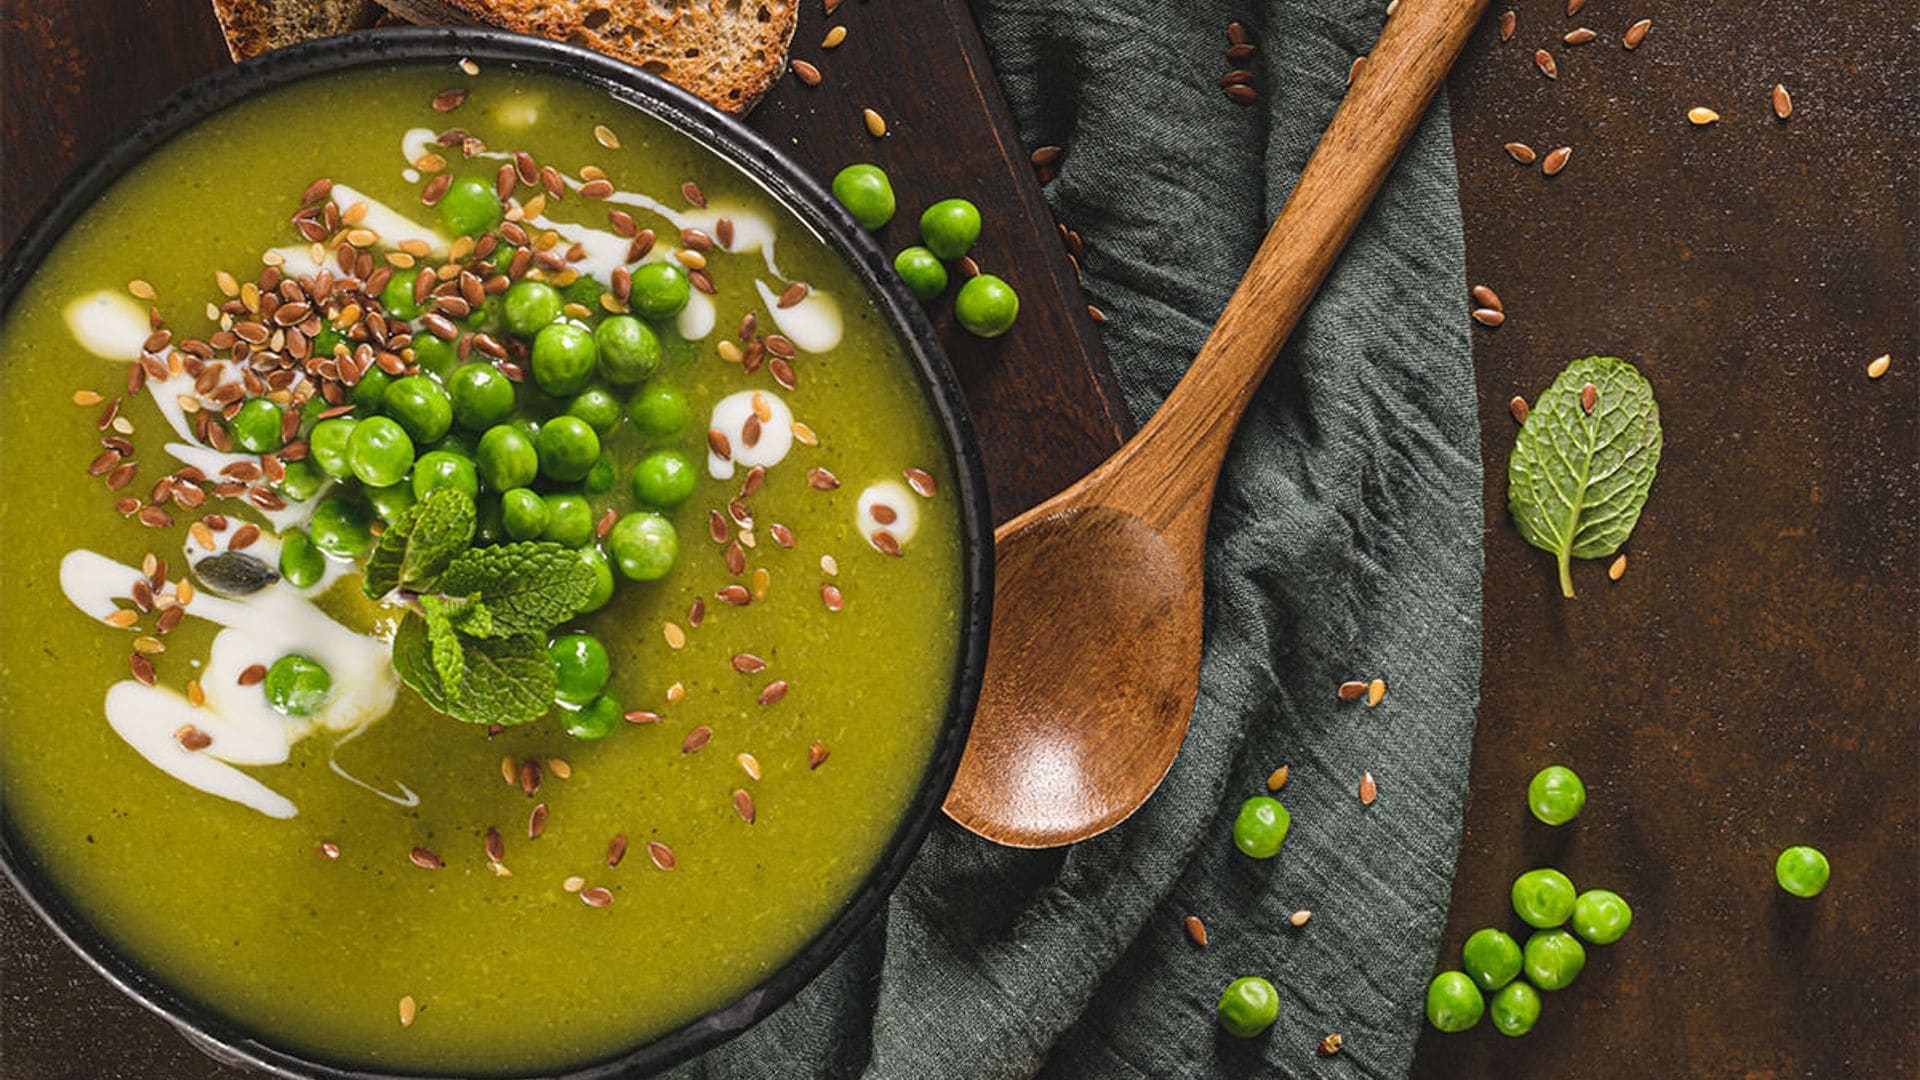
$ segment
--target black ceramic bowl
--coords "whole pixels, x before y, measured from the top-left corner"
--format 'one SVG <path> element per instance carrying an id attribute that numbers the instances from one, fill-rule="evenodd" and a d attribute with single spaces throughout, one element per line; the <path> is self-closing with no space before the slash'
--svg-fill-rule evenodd
<path id="1" fill-rule="evenodd" d="M 582 1080 L 649 1073 L 669 1067 L 738 1034 L 786 1002 L 850 944 L 883 905 L 931 827 L 957 766 L 976 703 L 985 662 L 992 579 L 992 537 L 982 468 L 966 404 L 920 307 L 896 277 L 883 253 L 819 183 L 741 123 L 654 75 L 587 50 L 542 39 L 476 29 L 422 28 L 351 34 L 275 51 L 200 80 L 163 103 L 69 181 L 0 264 L 0 320 L 4 320 L 21 288 L 57 240 L 120 176 L 176 133 L 255 94 L 311 76 L 389 64 L 474 59 L 485 64 L 507 64 L 582 81 L 652 115 L 739 165 L 775 199 L 793 211 L 850 265 L 902 342 L 935 412 L 955 468 L 963 531 L 963 633 L 942 729 L 917 790 L 875 868 L 823 930 L 757 987 L 726 1006 L 612 1059 L 585 1062 L 560 1077 Z M 170 987 L 162 976 L 142 969 L 113 951 L 96 929 L 67 904 L 34 861 L 30 847 L 10 819 L 0 823 L 0 868 L 57 933 L 115 986 L 174 1024 L 213 1056 L 281 1076 L 352 1080 L 399 1080 L 392 1074 L 364 1071 L 290 1053 L 261 1041 Z"/>

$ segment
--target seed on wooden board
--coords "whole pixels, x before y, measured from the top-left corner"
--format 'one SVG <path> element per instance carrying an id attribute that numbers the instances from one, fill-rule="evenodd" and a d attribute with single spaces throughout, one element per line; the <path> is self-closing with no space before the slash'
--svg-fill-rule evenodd
<path id="1" fill-rule="evenodd" d="M 1489 327 L 1497 327 L 1503 325 L 1506 317 L 1502 311 L 1490 307 L 1474 308 L 1471 312 L 1471 317 L 1477 322 Z"/>
<path id="2" fill-rule="evenodd" d="M 609 889 L 599 886 L 583 889 L 579 894 L 581 899 L 587 906 L 597 908 L 604 908 L 611 905 L 615 899 Z"/>
<path id="3" fill-rule="evenodd" d="M 1498 295 L 1490 287 L 1483 285 L 1474 285 L 1470 291 L 1471 298 L 1480 306 L 1503 312 L 1504 306 Z"/>
<path id="4" fill-rule="evenodd" d="M 1499 37 L 1503 43 L 1509 41 L 1514 35 L 1517 25 L 1517 12 L 1510 9 L 1501 14 L 1499 18 Z"/>
<path id="5" fill-rule="evenodd" d="M 1572 154 L 1572 147 L 1563 146 L 1550 151 L 1541 161 L 1542 172 L 1547 176 L 1554 176 L 1560 173 L 1566 166 Z"/>
<path id="6" fill-rule="evenodd" d="M 1364 772 L 1359 784 L 1359 798 L 1363 805 L 1371 806 L 1377 798 L 1377 784 L 1371 771 Z"/>
<path id="7" fill-rule="evenodd" d="M 444 867 L 444 860 L 433 851 L 424 847 L 416 846 L 409 852 L 409 859 L 415 865 L 423 869 L 436 870 Z"/>
<path id="8" fill-rule="evenodd" d="M 1509 409 L 1517 423 L 1524 424 L 1530 414 L 1530 406 L 1524 397 L 1516 395 L 1509 401 Z"/>
<path id="9" fill-rule="evenodd" d="M 1365 695 L 1367 691 L 1367 683 L 1359 680 L 1348 680 L 1340 684 L 1337 691 L 1337 695 L 1340 700 L 1347 701 L 1357 700 Z"/>
<path id="10" fill-rule="evenodd" d="M 1293 912 L 1289 919 L 1290 925 L 1296 928 L 1306 925 L 1312 916 L 1312 911 L 1303 909 Z"/>
<path id="11" fill-rule="evenodd" d="M 1557 65 L 1552 55 L 1543 49 L 1537 49 L 1534 54 L 1535 65 L 1542 74 L 1551 79 L 1557 79 Z"/>
<path id="12" fill-rule="evenodd" d="M 527 832 L 529 839 L 538 839 L 544 832 L 545 827 L 549 812 L 547 804 L 543 802 L 535 805 L 531 810 L 528 823 Z"/>
<path id="13" fill-rule="evenodd" d="M 1627 568 L 1627 555 L 1623 553 L 1617 556 L 1609 566 L 1608 571 L 1609 580 L 1616 581 L 1622 580 Z"/>
<path id="14" fill-rule="evenodd" d="M 833 49 L 843 43 L 848 35 L 847 27 L 843 24 L 839 24 L 830 28 L 823 38 L 821 45 L 821 49 Z"/>
<path id="15" fill-rule="evenodd" d="M 1598 35 L 1596 31 L 1586 27 L 1581 27 L 1569 32 L 1563 36 L 1563 42 L 1569 46 L 1576 46 L 1588 43 L 1596 39 Z"/>
<path id="16" fill-rule="evenodd" d="M 1644 18 L 1632 23 L 1623 34 L 1623 46 L 1629 50 L 1637 49 L 1646 37 L 1651 27 L 1652 20 Z"/>
<path id="17" fill-rule="evenodd" d="M 1319 1044 L 1317 1050 L 1320 1055 L 1330 1057 L 1339 1053 L 1343 1046 L 1344 1042 L 1343 1036 L 1338 1032 L 1326 1034 Z"/>
<path id="18" fill-rule="evenodd" d="M 1890 354 L 1884 354 L 1872 360 L 1867 366 L 1866 373 L 1870 379 L 1879 379 L 1889 371 L 1891 360 Z"/>
<path id="19" fill-rule="evenodd" d="M 1270 773 L 1266 781 L 1266 785 L 1269 791 L 1277 791 L 1282 789 L 1287 783 L 1290 776 L 1290 766 L 1283 764 Z"/>
<path id="20" fill-rule="evenodd" d="M 817 741 L 810 744 L 808 755 L 808 765 L 810 770 L 817 769 L 828 760 L 831 751 L 823 744 Z"/>
<path id="21" fill-rule="evenodd" d="M 1242 105 L 1248 105 L 1254 103 L 1257 99 L 1257 92 L 1252 86 L 1241 84 L 1236 84 L 1223 87 L 1223 93 L 1233 101 Z"/>
<path id="22" fill-rule="evenodd" d="M 737 815 L 745 822 L 751 825 L 756 821 L 756 807 L 752 795 L 743 789 L 735 789 L 732 795 L 732 804 Z"/>
<path id="23" fill-rule="evenodd" d="M 398 1005 L 398 1017 L 401 1028 L 410 1028 L 417 1018 L 418 1008 L 417 1002 L 413 996 L 407 995 L 400 999 Z"/>
<path id="24" fill-rule="evenodd" d="M 1196 916 L 1189 915 L 1184 918 L 1184 924 L 1187 935 L 1196 946 L 1205 947 L 1209 944 L 1208 932 L 1202 920 Z"/>
<path id="25" fill-rule="evenodd" d="M 607 867 L 617 867 L 624 858 L 628 848 L 628 840 L 624 834 L 616 834 L 609 842 L 606 858 Z"/>
<path id="26" fill-rule="evenodd" d="M 1777 118 L 1783 120 L 1787 119 L 1791 116 L 1793 109 L 1791 96 L 1784 84 L 1776 84 L 1771 91 L 1771 102 L 1773 111 Z"/>
<path id="27" fill-rule="evenodd" d="M 981 275 L 981 269 L 976 261 L 969 255 L 964 255 L 957 263 L 964 276 L 970 279 Z"/>
<path id="28" fill-rule="evenodd" d="M 1362 69 L 1367 58 L 1364 54 L 1356 57 L 1351 63 L 1346 76 L 1346 84 L 1350 87 Z"/>
<path id="29" fill-rule="evenodd" d="M 1586 6 L 1587 0 L 1566 0 L 1566 15 L 1570 18 L 1577 14 Z"/>
<path id="30" fill-rule="evenodd" d="M 1689 109 L 1687 113 L 1688 120 L 1696 126 L 1705 126 L 1717 122 L 1720 118 L 1720 114 L 1713 109 L 1703 106 L 1696 106 Z"/>
<path id="31" fill-rule="evenodd" d="M 673 870 L 677 864 L 677 859 L 671 848 L 666 844 L 656 841 L 648 841 L 647 846 L 649 857 L 656 867 L 662 870 Z"/>
<path id="32" fill-rule="evenodd" d="M 866 129 L 870 135 L 876 138 L 884 137 L 888 130 L 887 123 L 880 113 L 871 108 L 863 108 L 862 115 Z"/>
<path id="33" fill-rule="evenodd" d="M 1580 402 L 1583 412 L 1590 415 L 1594 410 L 1597 403 L 1597 387 L 1591 383 L 1585 383 L 1580 390 Z"/>
<path id="34" fill-rule="evenodd" d="M 1375 678 L 1368 683 L 1366 700 L 1368 707 L 1375 707 L 1379 705 L 1386 695 L 1387 686 L 1383 679 Z"/>
<path id="35" fill-rule="evenodd" d="M 1524 164 L 1532 164 L 1536 159 L 1536 155 L 1534 150 L 1526 144 L 1518 142 L 1510 142 L 1505 144 L 1504 149 L 1515 161 Z"/>
<path id="36" fill-rule="evenodd" d="M 805 86 L 818 86 L 822 78 L 820 71 L 816 66 L 806 61 L 796 59 L 791 61 L 790 66 L 794 74 Z"/>

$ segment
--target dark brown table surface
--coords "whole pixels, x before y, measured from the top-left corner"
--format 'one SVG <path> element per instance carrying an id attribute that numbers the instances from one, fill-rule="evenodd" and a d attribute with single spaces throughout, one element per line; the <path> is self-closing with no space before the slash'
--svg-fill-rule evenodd
<path id="1" fill-rule="evenodd" d="M 1450 84 L 1470 277 L 1501 293 L 1509 323 L 1474 333 L 1487 479 L 1484 666 L 1471 795 L 1442 963 L 1480 925 L 1512 926 L 1506 888 L 1520 870 L 1553 863 L 1585 887 L 1612 887 L 1635 904 L 1635 928 L 1621 944 L 1595 951 L 1576 986 L 1550 998 L 1534 1035 L 1509 1041 L 1488 1030 L 1422 1039 L 1415 1076 L 1890 1077 L 1920 1074 L 1920 512 L 1920 177 L 1920 64 L 1910 13 L 1891 5 L 1596 0 L 1571 20 L 1556 1 L 1528 0 L 1514 41 L 1501 45 L 1489 19 Z M 859 69 L 939 56 L 937 78 L 976 111 L 991 111 L 995 92 L 967 90 L 978 51 L 925 48 L 970 33 L 959 0 L 888 7 L 888 35 L 853 35 L 815 92 L 784 82 L 752 122 L 820 171 L 878 152 L 897 179 L 980 192 L 979 155 L 999 162 L 982 205 L 1032 227 L 1008 230 L 984 260 L 1023 270 L 1023 329 L 997 350 L 950 338 L 986 435 L 1000 516 L 1050 491 L 1124 433 L 1069 274 L 1045 232 L 1044 209 L 1007 162 L 1022 153 L 1003 124 L 972 134 L 955 118 L 900 102 L 894 141 L 874 151 L 850 114 L 870 98 L 826 95 L 837 73 L 873 95 L 886 89 Z M 123 3 L 107 0 L 32 5 L 0 3 L 6 166 L 0 189 L 0 243 L 74 164 L 152 100 L 226 61 L 198 0 Z M 1510 396 L 1537 394 L 1566 360 L 1598 352 L 1640 363 L 1660 397 L 1667 441 L 1660 476 L 1619 584 L 1597 563 L 1576 566 L 1579 600 L 1559 599 L 1549 558 L 1520 541 L 1503 513 Z M 0 892 L 0 1069 L 9 1079 L 228 1077 L 62 949 L 9 890 Z M 1590 787 L 1587 812 L 1560 831 L 1534 824 L 1523 807 L 1526 778 L 1549 760 L 1576 766 Z M 1772 856 L 1793 842 L 1820 845 L 1836 868 L 1828 893 L 1812 903 L 1789 899 L 1772 884 Z M 1575 147 L 1569 169 L 1551 180 L 1506 158 L 1502 143 Z M 808 5 L 795 54 L 818 60 L 818 5 Z M 1786 124 L 1772 119 L 1767 91 L 1777 81 L 1793 90 L 1796 112 Z M 1624 52 L 1618 33 L 1641 16 L 1655 21 L 1644 47 Z M 976 139 L 974 156 L 911 150 L 961 136 Z M 1557 56 L 1560 78 L 1548 82 L 1530 63 L 1536 46 Z M 1696 103 L 1719 110 L 1720 124 L 1694 129 L 1683 116 Z M 1584 24 L 1602 39 L 1568 48 L 1559 36 Z M 1870 382 L 1866 362 L 1889 352 L 1888 377 Z"/>

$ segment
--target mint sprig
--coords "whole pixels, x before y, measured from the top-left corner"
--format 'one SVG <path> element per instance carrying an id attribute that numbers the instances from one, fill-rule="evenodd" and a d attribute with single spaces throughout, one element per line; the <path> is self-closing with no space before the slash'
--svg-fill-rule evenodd
<path id="1" fill-rule="evenodd" d="M 454 489 L 440 489 L 403 514 L 384 535 L 365 566 L 365 592 L 409 608 L 393 640 L 393 662 L 401 680 L 437 710 L 467 723 L 514 725 L 538 719 L 547 712 L 554 698 L 555 676 L 544 644 L 554 627 L 573 617 L 588 600 L 594 585 L 593 571 L 570 549 L 548 542 L 525 542 L 483 547 L 471 546 L 477 517 L 472 497 Z"/>

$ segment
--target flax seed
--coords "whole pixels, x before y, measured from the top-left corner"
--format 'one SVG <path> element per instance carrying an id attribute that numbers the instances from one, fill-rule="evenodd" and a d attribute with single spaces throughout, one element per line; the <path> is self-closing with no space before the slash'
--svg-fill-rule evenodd
<path id="1" fill-rule="evenodd" d="M 1717 122 L 1720 118 L 1720 114 L 1710 108 L 1702 106 L 1696 106 L 1688 109 L 1687 116 L 1689 122 L 1696 126 L 1706 126 Z"/>
<path id="2" fill-rule="evenodd" d="M 1277 791 L 1282 789 L 1288 781 L 1290 774 L 1290 766 L 1283 764 L 1271 772 L 1266 781 L 1266 785 L 1269 791 Z"/>
<path id="3" fill-rule="evenodd" d="M 1358 792 L 1360 800 L 1365 807 L 1373 804 L 1377 797 L 1377 784 L 1371 772 L 1365 771 L 1360 781 Z"/>
<path id="4" fill-rule="evenodd" d="M 1504 306 L 1498 295 L 1490 287 L 1483 285 L 1474 285 L 1470 291 L 1471 296 L 1478 306 L 1491 309 L 1495 311 L 1504 312 Z"/>
<path id="5" fill-rule="evenodd" d="M 1580 27 L 1563 35 L 1563 42 L 1569 46 L 1577 46 L 1591 42 L 1598 37 L 1597 32 L 1587 27 Z"/>
<path id="6" fill-rule="evenodd" d="M 1375 678 L 1368 683 L 1366 699 L 1368 707 L 1377 707 L 1385 697 L 1387 689 L 1385 681 L 1379 678 Z"/>
<path id="7" fill-rule="evenodd" d="M 736 761 L 742 769 L 752 780 L 759 781 L 762 777 L 762 770 L 756 758 L 750 753 L 744 751 L 736 755 Z"/>
<path id="8" fill-rule="evenodd" d="M 1652 20 L 1643 18 L 1630 25 L 1623 35 L 1623 46 L 1629 50 L 1637 49 L 1645 39 L 1651 27 Z"/>
<path id="9" fill-rule="evenodd" d="M 1548 153 L 1541 161 L 1542 173 L 1549 177 L 1557 175 L 1565 168 L 1572 154 L 1572 147 L 1563 146 Z"/>
<path id="10" fill-rule="evenodd" d="M 808 764 L 809 770 L 816 770 L 827 761 L 830 755 L 830 750 L 822 743 L 816 741 L 810 744 L 808 755 Z"/>
<path id="11" fill-rule="evenodd" d="M 424 847 L 417 846 L 411 849 L 409 856 L 410 861 L 419 868 L 431 870 L 442 869 L 445 865 L 444 860 L 433 851 Z"/>
<path id="12" fill-rule="evenodd" d="M 1536 155 L 1533 149 L 1526 144 L 1518 142 L 1508 142 L 1504 148 L 1511 158 L 1522 164 L 1532 164 L 1536 159 Z"/>
<path id="13" fill-rule="evenodd" d="M 1580 403 L 1584 413 L 1591 415 L 1597 403 L 1598 389 L 1593 383 L 1585 383 L 1580 390 Z"/>
<path id="14" fill-rule="evenodd" d="M 811 87 L 819 85 L 822 77 L 818 68 L 812 64 L 802 60 L 795 59 L 791 61 L 790 66 L 794 74 L 803 84 Z"/>
<path id="15" fill-rule="evenodd" d="M 1890 367 L 1891 359 L 1890 354 L 1884 354 L 1872 360 L 1867 366 L 1866 373 L 1870 379 L 1879 379 L 1886 375 Z"/>
<path id="16" fill-rule="evenodd" d="M 1293 912 L 1288 921 L 1290 925 L 1296 928 L 1303 927 L 1310 921 L 1313 913 L 1309 910 L 1304 909 Z"/>
<path id="17" fill-rule="evenodd" d="M 1786 87 L 1782 84 L 1776 84 L 1771 91 L 1771 103 L 1774 114 L 1779 120 L 1786 120 L 1791 116 L 1793 109 L 1792 99 Z"/>
<path id="18" fill-rule="evenodd" d="M 1517 423 L 1524 424 L 1530 414 L 1530 407 L 1525 398 L 1517 395 L 1509 401 L 1509 410 Z"/>
<path id="19" fill-rule="evenodd" d="M 1534 62 L 1538 70 L 1549 79 L 1557 79 L 1557 65 L 1552 55 L 1543 49 L 1537 49 L 1534 54 Z"/>
<path id="20" fill-rule="evenodd" d="M 1517 13 L 1513 10 L 1508 10 L 1503 12 L 1499 18 L 1499 35 L 1501 43 L 1508 42 L 1513 36 L 1517 26 Z"/>
<path id="21" fill-rule="evenodd" d="M 647 846 L 649 857 L 657 868 L 669 871 L 674 869 L 677 864 L 677 859 L 671 848 L 666 844 L 656 841 L 648 841 Z"/>
<path id="22" fill-rule="evenodd" d="M 1189 915 L 1184 918 L 1184 925 L 1187 935 L 1195 945 L 1204 948 L 1209 944 L 1209 935 L 1204 923 L 1197 916 Z"/>
<path id="23" fill-rule="evenodd" d="M 606 864 L 610 869 L 619 866 L 628 850 L 628 840 L 624 834 L 616 834 L 610 841 L 606 857 Z"/>
<path id="24" fill-rule="evenodd" d="M 883 138 L 887 133 L 888 129 L 886 121 L 878 112 L 871 108 L 864 108 L 861 112 L 866 129 L 870 135 L 876 138 Z"/>
<path id="25" fill-rule="evenodd" d="M 1349 680 L 1340 684 L 1337 691 L 1338 698 L 1343 701 L 1350 701 L 1359 699 L 1367 693 L 1367 682 L 1355 680 Z"/>
<path id="26" fill-rule="evenodd" d="M 1626 554 L 1622 553 L 1615 558 L 1608 568 L 1608 576 L 1611 581 L 1620 581 L 1626 572 L 1628 560 Z"/>
<path id="27" fill-rule="evenodd" d="M 1471 316 L 1475 321 L 1491 328 L 1501 326 L 1505 320 L 1505 316 L 1502 311 L 1488 307 L 1476 308 L 1471 311 Z"/>

